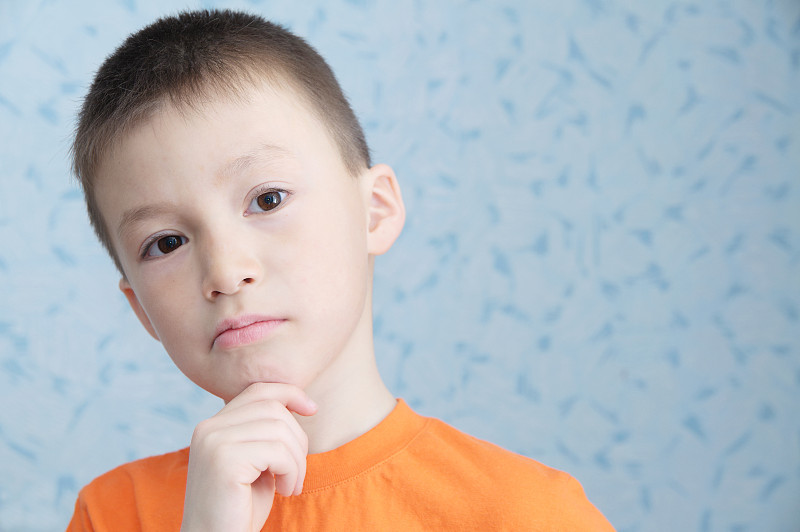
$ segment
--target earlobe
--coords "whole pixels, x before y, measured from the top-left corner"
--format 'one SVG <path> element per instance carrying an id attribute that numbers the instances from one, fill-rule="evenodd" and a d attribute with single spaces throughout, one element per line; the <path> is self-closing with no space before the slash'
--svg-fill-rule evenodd
<path id="1" fill-rule="evenodd" d="M 160 340 L 147 315 L 146 314 L 130 284 L 125 278 L 122 278 L 119 283 L 119 287 L 125 296 L 129 304 L 139 320 L 151 336 L 158 341 Z"/>
<path id="2" fill-rule="evenodd" d="M 369 218 L 368 225 L 368 252 L 372 255 L 379 255 L 388 251 L 401 232 L 405 221 L 405 209 L 399 185 L 396 177 L 392 168 L 384 164 L 378 164 L 369 169 L 369 180 L 371 187 L 368 209 Z"/>

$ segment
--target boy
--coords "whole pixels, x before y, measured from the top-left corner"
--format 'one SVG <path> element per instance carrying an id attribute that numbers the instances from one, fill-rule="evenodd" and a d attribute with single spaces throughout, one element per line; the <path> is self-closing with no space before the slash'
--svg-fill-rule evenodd
<path id="1" fill-rule="evenodd" d="M 572 477 L 463 434 L 437 420 L 420 417 L 391 395 L 377 371 L 372 339 L 371 293 L 374 256 L 387 252 L 403 227 L 405 212 L 396 177 L 388 165 L 371 165 L 363 133 L 326 62 L 303 40 L 259 17 L 225 11 L 200 11 L 162 19 L 128 38 L 100 68 L 82 108 L 73 148 L 75 171 L 83 186 L 92 225 L 122 274 L 120 287 L 142 324 L 191 380 L 226 403 L 219 413 L 197 425 L 188 449 L 127 464 L 101 476 L 81 491 L 69 530 L 393 530 L 612 530 Z"/>

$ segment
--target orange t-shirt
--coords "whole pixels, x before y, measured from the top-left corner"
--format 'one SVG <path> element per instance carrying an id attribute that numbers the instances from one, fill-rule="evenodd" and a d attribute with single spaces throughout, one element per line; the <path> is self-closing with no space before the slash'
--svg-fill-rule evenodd
<path id="1" fill-rule="evenodd" d="M 303 494 L 287 498 L 277 495 L 272 510 L 263 530 L 348 530 L 459 530 L 614 531 L 607 520 L 587 499 L 580 484 L 569 475 L 465 434 L 438 420 L 419 416 L 400 399 L 395 409 L 377 426 L 362 436 L 330 452 L 309 455 Z M 181 523 L 189 450 L 139 460 L 119 467 L 97 478 L 81 491 L 68 532 L 178 531 Z"/>

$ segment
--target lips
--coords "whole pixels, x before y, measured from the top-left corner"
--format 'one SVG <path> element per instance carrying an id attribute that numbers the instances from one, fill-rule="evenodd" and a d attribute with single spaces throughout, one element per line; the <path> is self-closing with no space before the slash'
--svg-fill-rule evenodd
<path id="1" fill-rule="evenodd" d="M 217 328 L 213 345 L 220 348 L 229 348 L 241 346 L 256 342 L 266 337 L 286 320 L 272 317 L 253 315 L 247 315 L 231 319 L 225 320 L 219 324 Z"/>

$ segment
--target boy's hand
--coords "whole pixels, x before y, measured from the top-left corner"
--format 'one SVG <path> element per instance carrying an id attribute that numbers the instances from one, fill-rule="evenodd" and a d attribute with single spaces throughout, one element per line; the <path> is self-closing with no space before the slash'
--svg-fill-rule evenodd
<path id="1" fill-rule="evenodd" d="M 203 531 L 249 532 L 261 530 L 271 510 L 275 491 L 285 496 L 300 494 L 305 476 L 308 447 L 307 436 L 289 411 L 304 415 L 313 415 L 318 408 L 300 388 L 288 384 L 268 383 L 253 383 L 229 402 L 219 413 L 197 425 L 191 442 L 182 528 L 182 532 Z"/>

